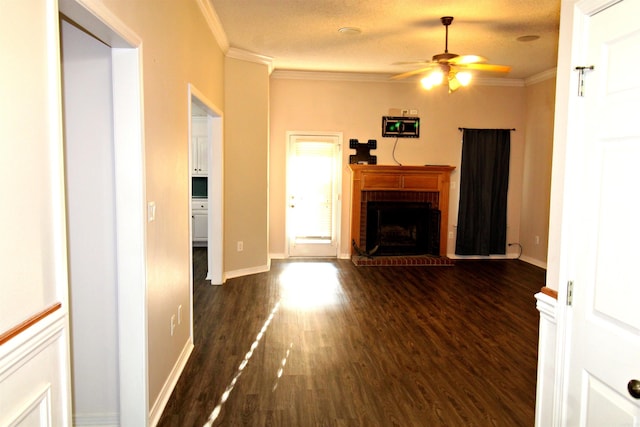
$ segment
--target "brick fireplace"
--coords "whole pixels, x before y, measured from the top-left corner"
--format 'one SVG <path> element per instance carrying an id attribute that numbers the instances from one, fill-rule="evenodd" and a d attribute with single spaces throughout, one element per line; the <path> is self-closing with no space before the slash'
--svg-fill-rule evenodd
<path id="1" fill-rule="evenodd" d="M 423 253 L 435 255 L 446 256 L 447 246 L 449 194 L 449 176 L 454 167 L 450 166 L 394 166 L 349 164 L 352 174 L 352 206 L 351 237 L 358 247 L 370 250 L 376 245 L 381 244 L 380 237 L 372 233 L 373 228 L 380 228 L 380 217 L 390 218 L 381 222 L 396 222 L 391 229 L 399 235 L 397 242 L 386 246 L 398 246 L 398 255 Z M 419 224 L 417 219 L 424 217 L 425 224 Z M 395 249 L 386 247 L 384 252 L 389 253 Z M 427 235 L 436 232 L 436 239 Z M 393 205 L 400 211 L 393 213 Z M 372 211 L 377 212 L 372 218 Z"/>
<path id="2" fill-rule="evenodd" d="M 385 201 L 368 201 L 365 209 L 361 210 L 365 219 L 360 221 L 366 227 L 365 240 L 366 251 L 371 252 L 375 249 L 375 255 L 420 255 L 424 254 L 439 255 L 440 224 L 440 211 L 433 208 L 430 202 L 399 201 Z"/>

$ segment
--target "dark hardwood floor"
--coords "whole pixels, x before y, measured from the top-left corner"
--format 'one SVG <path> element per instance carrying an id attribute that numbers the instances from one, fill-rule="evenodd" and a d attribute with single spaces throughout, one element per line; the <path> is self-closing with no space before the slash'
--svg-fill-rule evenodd
<path id="1" fill-rule="evenodd" d="M 544 284 L 544 270 L 517 260 L 457 261 L 455 267 L 356 267 L 348 260 L 273 261 L 270 272 L 232 279 L 220 287 L 205 284 L 206 249 L 196 248 L 194 252 L 194 312 L 195 348 L 160 420 L 159 426 L 204 426 L 208 419 L 215 426 L 533 426 L 534 422 L 538 321 L 534 295 Z"/>

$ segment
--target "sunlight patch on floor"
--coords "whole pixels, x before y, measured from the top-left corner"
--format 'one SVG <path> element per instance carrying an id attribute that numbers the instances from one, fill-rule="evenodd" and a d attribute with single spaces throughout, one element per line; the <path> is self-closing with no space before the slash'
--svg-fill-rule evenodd
<path id="1" fill-rule="evenodd" d="M 280 276 L 281 291 L 282 295 L 281 302 L 285 308 L 308 311 L 339 304 L 342 288 L 337 276 L 338 272 L 336 268 L 332 263 L 322 262 L 302 262 L 290 264 L 286 267 Z"/>

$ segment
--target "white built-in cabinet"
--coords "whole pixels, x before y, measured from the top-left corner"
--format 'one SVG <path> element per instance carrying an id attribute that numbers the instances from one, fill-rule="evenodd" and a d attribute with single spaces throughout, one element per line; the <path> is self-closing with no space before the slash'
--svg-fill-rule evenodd
<path id="1" fill-rule="evenodd" d="M 198 246 L 198 243 L 206 243 L 208 236 L 208 201 L 194 199 L 192 202 L 192 238 L 194 245 Z"/>
<path id="2" fill-rule="evenodd" d="M 192 176 L 206 176 L 208 173 L 208 144 L 207 117 L 192 117 L 192 127 L 191 131 L 192 147 L 192 157 L 191 161 L 192 165 Z"/>

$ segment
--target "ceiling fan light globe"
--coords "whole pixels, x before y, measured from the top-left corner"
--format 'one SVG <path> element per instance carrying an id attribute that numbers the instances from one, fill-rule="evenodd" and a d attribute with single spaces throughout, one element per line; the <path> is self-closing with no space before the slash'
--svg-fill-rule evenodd
<path id="1" fill-rule="evenodd" d="M 461 84 L 455 76 L 451 78 L 450 78 L 448 82 L 449 92 L 450 93 L 455 91 L 459 89 L 459 88 L 463 86 Z"/>
<path id="2" fill-rule="evenodd" d="M 455 77 L 458 82 L 459 82 L 461 86 L 468 86 L 470 83 L 472 79 L 472 74 L 468 72 L 462 71 L 463 72 L 458 72 Z"/>
<path id="3" fill-rule="evenodd" d="M 425 76 L 420 80 L 421 84 L 424 89 L 428 90 L 432 89 L 433 85 L 429 77 L 431 76 Z"/>
<path id="4" fill-rule="evenodd" d="M 434 70 L 428 77 L 431 82 L 433 86 L 438 85 L 442 83 L 444 78 L 444 74 L 443 72 L 439 70 Z"/>

